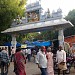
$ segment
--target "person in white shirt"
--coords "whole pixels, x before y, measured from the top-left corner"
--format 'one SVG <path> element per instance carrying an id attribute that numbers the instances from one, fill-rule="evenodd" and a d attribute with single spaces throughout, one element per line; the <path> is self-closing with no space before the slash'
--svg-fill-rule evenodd
<path id="1" fill-rule="evenodd" d="M 41 75 L 47 75 L 47 60 L 46 55 L 44 51 L 45 51 L 43 46 L 42 45 L 41 49 L 37 54 L 37 61 L 38 67 L 39 67 L 41 71 Z"/>
<path id="2" fill-rule="evenodd" d="M 27 50 L 27 54 L 28 62 L 32 61 L 31 60 L 31 49 L 29 47 Z"/>
<path id="3" fill-rule="evenodd" d="M 15 51 L 16 51 L 14 47 L 12 47 L 11 54 L 11 63 L 14 59 Z"/>
<path id="4" fill-rule="evenodd" d="M 59 50 L 57 51 L 56 60 L 58 63 L 58 75 L 60 75 L 60 70 L 63 70 L 63 75 L 65 75 L 65 70 L 67 69 L 66 62 L 66 53 L 61 46 L 59 46 Z"/>

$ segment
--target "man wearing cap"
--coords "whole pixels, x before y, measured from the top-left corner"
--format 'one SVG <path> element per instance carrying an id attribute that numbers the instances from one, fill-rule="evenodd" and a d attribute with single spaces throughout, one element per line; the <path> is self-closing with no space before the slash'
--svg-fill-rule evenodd
<path id="1" fill-rule="evenodd" d="M 46 50 L 44 46 L 42 46 L 40 50 L 37 54 L 37 61 L 38 67 L 39 67 L 41 71 L 41 75 L 47 75 L 47 61 L 45 51 Z"/>

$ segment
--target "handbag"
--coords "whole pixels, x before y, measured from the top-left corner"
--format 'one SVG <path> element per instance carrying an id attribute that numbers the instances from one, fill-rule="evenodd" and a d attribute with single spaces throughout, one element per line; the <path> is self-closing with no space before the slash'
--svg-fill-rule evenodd
<path id="1" fill-rule="evenodd" d="M 58 68 L 61 70 L 66 70 L 67 68 L 66 62 L 62 62 L 58 64 Z"/>
<path id="2" fill-rule="evenodd" d="M 62 62 L 59 64 L 64 65 L 65 65 L 65 62 Z"/>

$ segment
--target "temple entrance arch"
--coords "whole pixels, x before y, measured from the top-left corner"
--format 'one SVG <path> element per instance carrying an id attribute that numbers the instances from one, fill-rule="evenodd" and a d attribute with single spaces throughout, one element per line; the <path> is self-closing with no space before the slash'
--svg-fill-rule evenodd
<path id="1" fill-rule="evenodd" d="M 12 43 L 11 41 L 13 47 L 14 46 L 16 49 L 16 34 L 20 34 L 19 33 L 23 34 L 27 33 L 36 32 L 48 30 L 58 30 L 58 35 L 59 45 L 63 46 L 64 39 L 64 35 L 63 30 L 66 28 L 74 26 L 70 23 L 72 22 L 66 21 L 66 20 L 62 18 L 62 11 L 63 10 L 59 9 L 55 12 L 51 12 L 53 13 L 51 15 L 49 9 L 48 10 L 44 15 L 41 14 L 42 10 L 41 4 L 37 1 L 37 2 L 30 4 L 26 6 L 25 19 L 20 19 L 20 18 L 19 14 L 17 19 L 14 19 L 13 23 L 12 23 L 11 27 L 1 32 L 1 33 L 5 33 L 11 35 L 12 37 Z"/>

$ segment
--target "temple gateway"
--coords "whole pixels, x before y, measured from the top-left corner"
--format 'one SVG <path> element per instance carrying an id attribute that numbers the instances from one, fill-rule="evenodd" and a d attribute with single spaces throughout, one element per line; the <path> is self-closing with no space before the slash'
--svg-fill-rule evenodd
<path id="1" fill-rule="evenodd" d="M 12 42 L 11 40 L 12 46 L 16 48 L 16 35 L 20 33 L 22 34 L 34 32 L 39 32 L 47 30 L 58 30 L 58 35 L 59 45 L 63 46 L 64 39 L 64 35 L 63 31 L 65 28 L 72 27 L 73 26 L 71 22 L 67 21 L 66 20 L 62 18 L 62 10 L 60 9 L 59 8 L 56 12 L 54 11 L 50 14 L 49 8 L 47 11 L 48 12 L 45 12 L 42 16 L 42 10 L 41 3 L 38 1 L 34 2 L 36 3 L 32 3 L 26 6 L 25 18 L 22 18 L 22 20 L 18 14 L 18 17 L 17 18 L 13 20 L 13 22 L 10 27 L 10 28 L 7 29 L 1 32 L 2 33 L 8 34 L 12 36 Z"/>

